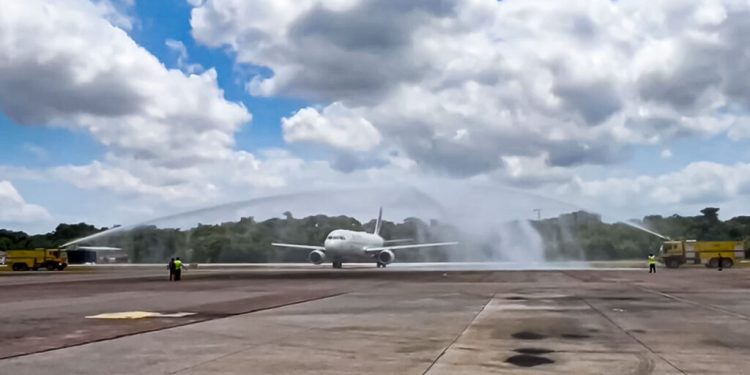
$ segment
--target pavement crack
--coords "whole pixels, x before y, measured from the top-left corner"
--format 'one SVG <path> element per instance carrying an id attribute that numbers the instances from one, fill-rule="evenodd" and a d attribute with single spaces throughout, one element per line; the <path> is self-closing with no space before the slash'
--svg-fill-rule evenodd
<path id="1" fill-rule="evenodd" d="M 473 317 L 460 333 L 459 332 L 456 336 L 439 354 L 430 364 L 425 370 L 422 374 L 424 375 L 427 374 L 452 346 L 454 346 L 459 339 L 472 325 L 480 315 L 484 312 L 487 307 L 494 299 L 496 295 L 492 295 L 477 313 Z"/>
<path id="2" fill-rule="evenodd" d="M 743 314 L 727 309 L 722 308 L 711 304 L 706 303 L 702 303 L 690 300 L 685 298 L 672 295 L 658 290 L 652 289 L 638 285 L 636 287 L 644 291 L 664 297 L 670 299 L 706 309 L 730 315 L 736 318 L 746 320 L 750 320 L 750 316 Z"/>

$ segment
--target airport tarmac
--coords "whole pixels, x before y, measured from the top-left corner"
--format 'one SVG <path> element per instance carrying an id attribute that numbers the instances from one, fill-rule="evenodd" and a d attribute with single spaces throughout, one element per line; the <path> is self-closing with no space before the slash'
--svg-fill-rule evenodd
<path id="1" fill-rule="evenodd" d="M 260 268 L 214 268 L 188 270 L 181 282 L 168 282 L 163 271 L 152 267 L 96 267 L 78 272 L 3 273 L 0 282 L 0 374 L 229 374 L 306 373 L 491 374 L 504 373 L 545 374 L 746 374 L 750 348 L 750 269 L 718 271 L 698 268 L 662 269 L 651 275 L 644 269 L 470 270 L 466 267 L 396 267 L 385 269 L 355 266 L 342 270 L 310 266 Z M 191 313 L 183 317 L 169 316 L 134 319 L 94 319 L 93 315 L 136 311 L 167 314 Z"/>

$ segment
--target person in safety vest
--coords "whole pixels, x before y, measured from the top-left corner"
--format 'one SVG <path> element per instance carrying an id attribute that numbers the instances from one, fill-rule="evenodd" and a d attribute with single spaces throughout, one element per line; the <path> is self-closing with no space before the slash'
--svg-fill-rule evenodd
<path id="1" fill-rule="evenodd" d="M 648 259 L 649 269 L 649 273 L 656 273 L 656 258 L 653 254 L 649 254 Z"/>
<path id="2" fill-rule="evenodd" d="M 183 264 L 179 257 L 177 257 L 174 262 L 175 271 L 174 276 L 174 281 L 178 281 L 181 280 L 181 275 L 183 267 Z"/>
<path id="3" fill-rule="evenodd" d="M 171 258 L 167 266 L 167 267 L 169 271 L 169 280 L 172 281 L 173 281 L 175 272 L 175 258 Z"/>

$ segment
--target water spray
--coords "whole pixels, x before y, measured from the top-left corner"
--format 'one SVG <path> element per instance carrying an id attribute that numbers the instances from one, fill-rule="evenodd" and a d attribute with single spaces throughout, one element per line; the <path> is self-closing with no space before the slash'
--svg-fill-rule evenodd
<path id="1" fill-rule="evenodd" d="M 521 215 L 533 208 L 537 221 L 541 221 L 541 206 L 535 205 L 541 202 L 552 203 L 564 211 L 569 209 L 591 213 L 595 212 L 570 203 L 536 193 L 502 186 L 457 186 L 449 187 L 442 184 L 439 189 L 433 191 L 427 186 L 427 193 L 420 189 L 408 186 L 383 188 L 374 187 L 333 189 L 292 193 L 238 201 L 161 217 L 137 224 L 117 227 L 66 243 L 63 247 L 89 245 L 107 245 L 97 242 L 111 235 L 118 235 L 141 227 L 152 226 L 159 228 L 189 229 L 200 223 L 207 224 L 236 220 L 246 217 L 274 217 L 285 209 L 294 209 L 296 214 L 363 214 L 381 205 L 398 209 L 408 217 L 435 218 L 457 231 L 445 234 L 440 227 L 429 233 L 424 233 L 430 240 L 459 241 L 463 244 L 461 251 L 444 253 L 443 261 L 479 261 L 502 264 L 501 268 L 507 268 L 506 262 L 518 263 L 526 268 L 533 264 L 546 264 L 549 260 L 542 237 L 530 220 L 519 219 L 513 212 Z M 620 222 L 665 240 L 670 238 L 634 223 L 610 219 L 609 222 Z M 507 194 L 497 194 L 498 190 L 521 195 L 531 199 L 509 199 Z M 583 258 L 567 253 L 558 253 L 563 259 L 574 260 Z M 395 211 L 389 211 L 391 218 L 396 219 Z M 189 237 L 186 251 L 190 251 L 190 241 Z"/>
<path id="2" fill-rule="evenodd" d="M 623 221 L 624 224 L 628 225 L 637 229 L 641 230 L 658 237 L 664 240 L 669 241 L 671 240 L 671 238 L 667 236 L 658 233 L 642 226 L 633 222 L 629 221 Z"/>

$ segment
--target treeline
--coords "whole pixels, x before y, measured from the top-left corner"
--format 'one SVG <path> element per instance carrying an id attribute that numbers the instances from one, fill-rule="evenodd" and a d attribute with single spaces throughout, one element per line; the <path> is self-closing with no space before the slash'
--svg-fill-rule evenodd
<path id="1" fill-rule="evenodd" d="M 437 248 L 402 251 L 397 254 L 400 261 L 502 260 L 520 258 L 508 256 L 507 251 L 531 251 L 533 246 L 540 246 L 546 260 L 592 260 L 641 259 L 651 252 L 656 252 L 662 242 L 660 238 L 623 223 L 605 224 L 598 215 L 582 212 L 576 212 L 549 219 L 533 221 L 529 224 L 538 234 L 515 235 L 522 226 L 512 222 L 496 233 L 467 234 L 457 226 L 432 220 L 428 222 L 415 218 L 409 218 L 400 223 L 384 221 L 380 234 L 386 239 L 409 239 L 419 242 L 458 240 L 462 244 L 456 249 Z M 195 227 L 185 230 L 144 226 L 112 233 L 86 244 L 119 247 L 127 251 L 130 262 L 161 262 L 172 256 L 179 256 L 190 262 L 305 262 L 309 253 L 304 250 L 277 248 L 270 245 L 274 241 L 303 244 L 322 244 L 326 235 L 332 230 L 342 228 L 358 231 L 373 231 L 375 220 L 362 223 L 351 217 L 320 215 L 298 218 L 286 211 L 284 217 L 258 221 L 249 216 L 238 221 L 211 225 L 199 224 Z M 717 208 L 706 208 L 697 216 L 647 216 L 637 224 L 674 239 L 718 240 L 750 240 L 750 217 L 744 216 L 725 221 L 719 220 Z M 84 223 L 76 224 L 61 224 L 51 233 L 36 235 L 4 230 L 0 230 L 0 250 L 58 247 L 67 242 L 105 230 Z"/>
<path id="2" fill-rule="evenodd" d="M 583 211 L 562 215 L 557 218 L 538 221 L 532 223 L 544 240 L 546 256 L 549 260 L 560 259 L 603 260 L 630 259 L 642 259 L 650 253 L 656 253 L 663 240 L 656 236 L 624 223 L 609 224 L 602 222 L 600 216 Z M 700 211 L 702 215 L 692 216 L 684 216 L 676 215 L 665 217 L 657 215 L 648 216 L 633 223 L 674 240 L 723 241 L 745 241 L 745 249 L 750 248 L 750 216 L 739 216 L 726 221 L 721 221 L 718 216 L 719 208 L 708 207 Z"/>
<path id="3" fill-rule="evenodd" d="M 356 231 L 374 231 L 375 220 L 363 224 L 354 218 L 343 216 L 330 217 L 323 215 L 319 215 L 296 219 L 288 211 L 283 218 L 274 218 L 258 222 L 252 217 L 241 218 L 238 222 L 227 222 L 215 225 L 200 224 L 190 230 L 162 229 L 152 226 L 139 227 L 127 232 L 117 233 L 97 241 L 97 245 L 127 248 L 131 262 L 156 262 L 165 260 L 172 256 L 178 256 L 191 262 L 209 263 L 256 262 L 306 262 L 309 252 L 301 249 L 290 249 L 270 246 L 272 242 L 321 245 L 328 233 L 336 229 L 348 229 Z M 437 237 L 430 233 L 444 233 L 449 229 L 434 221 L 426 223 L 418 219 L 410 218 L 401 223 L 384 221 L 381 226 L 381 235 L 386 239 L 412 239 L 422 241 L 435 241 Z M 399 253 L 399 259 L 403 261 L 418 261 L 423 254 L 419 252 Z M 436 255 L 437 260 L 446 260 Z"/>
<path id="4" fill-rule="evenodd" d="M 92 225 L 82 223 L 77 224 L 59 224 L 53 232 L 45 234 L 30 235 L 21 231 L 13 231 L 0 229 L 0 250 L 17 249 L 55 248 L 73 240 L 91 235 L 107 229 L 108 228 L 98 228 Z"/>

